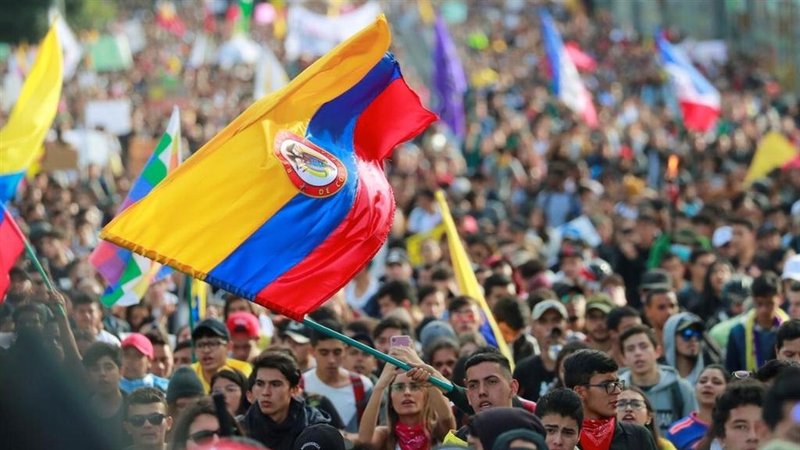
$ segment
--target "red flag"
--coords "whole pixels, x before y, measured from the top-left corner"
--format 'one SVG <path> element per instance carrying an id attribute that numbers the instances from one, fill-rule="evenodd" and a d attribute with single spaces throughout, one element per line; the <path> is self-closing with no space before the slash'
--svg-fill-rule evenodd
<path id="1" fill-rule="evenodd" d="M 564 46 L 567 53 L 579 71 L 584 72 L 592 72 L 596 70 L 597 64 L 595 60 L 589 55 L 581 50 L 577 43 L 571 42 L 567 42 Z"/>
<path id="2" fill-rule="evenodd" d="M 0 304 L 4 301 L 5 294 L 9 286 L 10 282 L 9 272 L 24 249 L 24 237 L 8 211 L 3 207 L 3 212 L 0 216 Z"/>

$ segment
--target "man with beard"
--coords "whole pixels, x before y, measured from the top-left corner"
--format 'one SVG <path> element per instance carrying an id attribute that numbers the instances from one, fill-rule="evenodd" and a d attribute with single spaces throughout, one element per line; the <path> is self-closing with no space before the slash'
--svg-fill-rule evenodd
<path id="1" fill-rule="evenodd" d="M 605 352 L 610 352 L 612 343 L 606 320 L 609 312 L 614 308 L 610 298 L 605 294 L 596 294 L 588 299 L 586 306 L 586 315 L 585 332 L 589 340 L 588 343 L 591 348 Z"/>
<path id="2" fill-rule="evenodd" d="M 694 385 L 703 369 L 707 365 L 720 362 L 720 351 L 713 342 L 706 338 L 702 320 L 697 316 L 687 311 L 673 316 L 665 323 L 663 339 L 664 345 L 664 355 L 667 365 L 674 367 L 682 378 L 686 379 L 690 384 Z"/>

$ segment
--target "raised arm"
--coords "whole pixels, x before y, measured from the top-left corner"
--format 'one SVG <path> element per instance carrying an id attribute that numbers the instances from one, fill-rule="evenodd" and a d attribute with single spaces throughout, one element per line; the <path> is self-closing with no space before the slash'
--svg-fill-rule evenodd
<path id="1" fill-rule="evenodd" d="M 56 291 L 52 291 L 47 293 L 47 303 L 54 315 L 59 328 L 60 339 L 63 347 L 65 359 L 65 364 L 75 367 L 80 365 L 82 359 L 69 322 L 66 311 L 66 303 L 64 295 L 60 292 Z"/>
<path id="2" fill-rule="evenodd" d="M 375 384 L 361 419 L 359 426 L 357 443 L 362 444 L 367 444 L 376 449 L 382 449 L 386 440 L 388 429 L 377 424 L 381 402 L 384 393 L 389 387 L 395 376 L 400 370 L 387 362 L 379 378 Z"/>

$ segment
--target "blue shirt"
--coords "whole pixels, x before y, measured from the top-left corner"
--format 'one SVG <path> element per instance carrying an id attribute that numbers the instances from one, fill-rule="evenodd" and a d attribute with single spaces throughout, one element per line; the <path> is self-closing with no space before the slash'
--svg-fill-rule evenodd
<path id="1" fill-rule="evenodd" d="M 169 381 L 169 380 L 151 374 L 147 374 L 146 376 L 140 379 L 130 380 L 123 377 L 120 378 L 120 389 L 126 394 L 127 394 L 141 387 L 155 387 L 166 393 Z"/>
<path id="2" fill-rule="evenodd" d="M 673 423 L 670 427 L 666 435 L 667 439 L 674 444 L 677 450 L 690 450 L 695 449 L 696 445 L 705 434 L 709 425 L 699 420 L 696 412 L 692 412 L 690 415 Z"/>

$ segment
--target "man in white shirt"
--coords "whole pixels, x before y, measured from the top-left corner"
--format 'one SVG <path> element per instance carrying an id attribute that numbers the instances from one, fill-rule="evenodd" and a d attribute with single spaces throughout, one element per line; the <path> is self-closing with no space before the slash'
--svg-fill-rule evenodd
<path id="1" fill-rule="evenodd" d="M 78 329 L 85 330 L 95 336 L 97 342 L 102 342 L 120 346 L 120 339 L 103 329 L 103 316 L 102 307 L 99 300 L 96 296 L 81 292 L 73 296 L 72 301 L 73 306 L 72 311 L 72 317 Z"/>
<path id="2" fill-rule="evenodd" d="M 343 360 L 347 346 L 341 341 L 312 330 L 311 343 L 317 365 L 315 369 L 303 373 L 304 390 L 308 392 L 325 396 L 332 402 L 345 425 L 345 432 L 357 432 L 360 418 L 373 387 L 373 383 L 365 376 L 346 370 L 343 366 Z M 341 328 L 336 322 L 328 321 L 322 321 L 323 325 L 335 331 L 342 332 Z"/>

